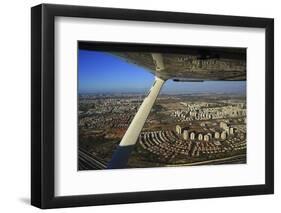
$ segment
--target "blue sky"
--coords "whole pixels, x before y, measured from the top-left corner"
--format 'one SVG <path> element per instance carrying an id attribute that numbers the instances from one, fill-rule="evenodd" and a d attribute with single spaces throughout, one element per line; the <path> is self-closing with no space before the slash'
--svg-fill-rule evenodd
<path id="1" fill-rule="evenodd" d="M 125 61 L 117 57 L 104 52 L 96 51 L 78 50 L 78 66 L 79 88 L 79 93 L 103 93 L 114 92 L 118 93 L 127 92 L 147 92 L 152 85 L 154 80 L 153 75 L 145 69 L 136 65 L 128 63 Z M 174 94 L 180 94 L 198 92 L 217 92 L 240 93 L 245 94 L 246 88 L 246 81 L 216 81 L 194 82 L 174 82 L 169 79 L 164 85 L 161 93 Z"/>

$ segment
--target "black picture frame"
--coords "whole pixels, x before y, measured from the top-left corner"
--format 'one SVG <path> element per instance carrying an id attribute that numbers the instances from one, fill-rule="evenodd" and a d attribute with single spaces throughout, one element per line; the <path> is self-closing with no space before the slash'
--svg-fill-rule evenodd
<path id="1" fill-rule="evenodd" d="M 141 10 L 119 9 L 96 7 L 74 6 L 46 4 L 42 4 L 31 8 L 31 124 L 31 204 L 37 207 L 45 209 L 52 208 L 114 204 L 147 202 L 207 198 L 269 194 L 274 193 L 274 19 L 268 18 L 215 15 Z M 253 28 L 264 28 L 266 36 L 265 61 L 266 108 L 265 149 L 265 184 L 260 185 L 232 186 L 209 188 L 168 190 L 122 193 L 64 196 L 56 197 L 54 194 L 55 185 L 54 154 L 55 111 L 54 58 L 54 21 L 57 16 L 70 17 L 95 18 L 107 19 L 175 23 L 226 26 L 248 27 Z"/>

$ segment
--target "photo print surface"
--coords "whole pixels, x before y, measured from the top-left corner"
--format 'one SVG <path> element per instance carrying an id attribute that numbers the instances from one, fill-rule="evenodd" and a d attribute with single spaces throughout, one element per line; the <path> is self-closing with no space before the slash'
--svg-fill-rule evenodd
<path id="1" fill-rule="evenodd" d="M 120 169 L 125 168 L 138 168 L 232 164 L 243 164 L 247 163 L 246 92 L 246 48 L 187 46 L 179 46 L 94 42 L 78 41 L 78 48 L 78 170 Z"/>

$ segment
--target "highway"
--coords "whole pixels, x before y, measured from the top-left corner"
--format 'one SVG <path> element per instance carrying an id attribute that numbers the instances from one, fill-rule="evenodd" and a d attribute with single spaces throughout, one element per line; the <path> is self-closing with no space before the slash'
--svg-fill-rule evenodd
<path id="1" fill-rule="evenodd" d="M 167 167 L 174 166 L 187 166 L 204 165 L 212 165 L 229 164 L 235 164 L 239 163 L 244 164 L 246 163 L 245 158 L 246 160 L 246 155 L 244 154 L 240 154 L 242 155 L 233 156 L 219 159 L 215 159 L 211 160 L 197 162 L 191 163 L 182 164 L 174 165 L 166 165 Z"/>
<path id="2" fill-rule="evenodd" d="M 103 160 L 81 148 L 79 148 L 78 155 L 78 166 L 79 170 L 95 170 L 106 169 L 107 165 L 107 163 Z"/>

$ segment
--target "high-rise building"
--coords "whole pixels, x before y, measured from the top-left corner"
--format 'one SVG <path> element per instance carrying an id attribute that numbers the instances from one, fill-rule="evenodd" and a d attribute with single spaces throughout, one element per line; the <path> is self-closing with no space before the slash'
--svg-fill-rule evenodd
<path id="1" fill-rule="evenodd" d="M 189 131 L 185 130 L 183 132 L 183 139 L 186 140 L 188 139 L 188 132 Z"/>
<path id="2" fill-rule="evenodd" d="M 176 131 L 178 134 L 182 134 L 182 129 L 180 125 L 176 125 Z"/>
<path id="3" fill-rule="evenodd" d="M 195 140 L 195 133 L 193 132 L 190 133 L 190 138 L 191 140 Z"/>
<path id="4" fill-rule="evenodd" d="M 203 135 L 204 134 L 200 133 L 198 135 L 198 140 L 203 140 Z"/>
<path id="5" fill-rule="evenodd" d="M 223 131 L 221 134 L 221 139 L 224 140 L 225 140 L 227 135 L 226 131 Z"/>
<path id="6" fill-rule="evenodd" d="M 220 122 L 220 128 L 225 129 L 229 126 L 224 122 Z"/>
<path id="7" fill-rule="evenodd" d="M 216 138 L 214 139 L 219 139 L 220 137 L 220 133 L 219 132 L 215 132 L 214 137 Z"/>
<path id="8" fill-rule="evenodd" d="M 209 141 L 210 140 L 209 135 L 204 135 L 204 141 Z"/>

